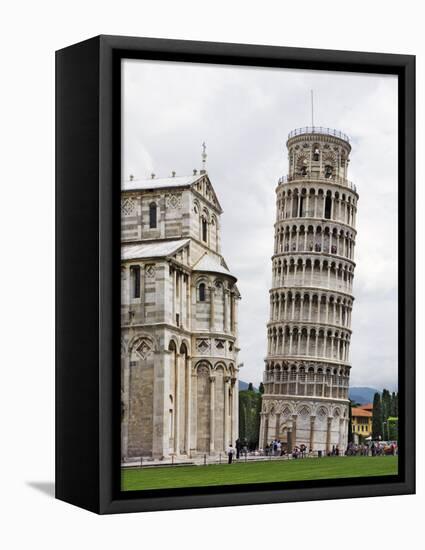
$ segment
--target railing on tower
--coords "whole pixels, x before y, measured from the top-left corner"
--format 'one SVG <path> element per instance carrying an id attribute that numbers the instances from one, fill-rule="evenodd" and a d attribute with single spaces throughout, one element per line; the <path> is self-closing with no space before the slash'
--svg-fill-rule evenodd
<path id="1" fill-rule="evenodd" d="M 326 178 L 325 176 L 315 175 L 311 175 L 307 173 L 305 176 L 300 175 L 288 176 L 283 176 L 278 179 L 278 185 L 283 184 L 295 182 L 303 182 L 303 181 L 323 183 L 334 183 L 342 185 L 347 187 L 357 193 L 356 185 L 350 181 L 345 178 L 337 176 L 333 176 Z"/>
<path id="2" fill-rule="evenodd" d="M 298 128 L 291 131 L 288 135 L 288 140 L 299 135 L 312 133 L 315 134 L 329 135 L 343 140 L 349 143 L 350 141 L 349 137 L 341 131 L 335 129 L 329 128 L 312 126 L 310 127 L 306 127 Z"/>

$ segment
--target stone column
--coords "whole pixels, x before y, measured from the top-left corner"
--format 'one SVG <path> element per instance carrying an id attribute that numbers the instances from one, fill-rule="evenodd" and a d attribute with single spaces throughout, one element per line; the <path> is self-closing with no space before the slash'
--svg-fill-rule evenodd
<path id="1" fill-rule="evenodd" d="M 229 329 L 228 324 L 229 311 L 228 313 L 229 297 L 229 291 L 228 289 L 224 289 L 224 297 L 223 295 L 224 301 L 224 331 L 227 333 Z"/>
<path id="2" fill-rule="evenodd" d="M 238 429 L 239 415 L 238 413 L 239 409 L 237 384 L 237 378 L 233 377 L 231 380 L 232 409 L 231 413 L 232 417 L 231 420 L 232 428 L 231 430 L 232 446 L 238 437 Z"/>
<path id="3" fill-rule="evenodd" d="M 129 352 L 125 351 L 124 359 L 122 389 L 122 396 L 124 408 L 124 414 L 122 423 L 121 428 L 121 455 L 122 459 L 126 458 L 128 454 L 128 436 L 130 412 L 130 357 Z"/>
<path id="4" fill-rule="evenodd" d="M 235 332 L 235 294 L 233 291 L 231 294 L 231 323 L 230 330 L 232 334 Z"/>
<path id="5" fill-rule="evenodd" d="M 264 420 L 264 431 L 263 448 L 267 445 L 268 441 L 268 431 L 269 421 L 269 417 L 268 413 L 265 413 Z"/>
<path id="6" fill-rule="evenodd" d="M 315 418 L 316 418 L 313 414 L 310 418 L 310 431 L 309 446 L 309 450 L 314 450 L 314 432 Z"/>
<path id="7" fill-rule="evenodd" d="M 180 362 L 181 356 L 176 350 L 175 355 L 175 359 L 177 367 L 175 370 L 175 384 L 174 407 L 174 453 L 179 455 L 180 435 L 180 409 L 181 405 L 180 400 Z"/>
<path id="8" fill-rule="evenodd" d="M 186 406 L 186 410 L 185 441 L 185 449 L 188 456 L 190 456 L 191 444 L 190 436 L 191 430 L 191 424 L 192 408 L 191 404 L 192 400 L 192 393 L 191 389 L 192 383 L 192 359 L 188 355 L 186 364 L 187 372 L 185 373 L 187 384 Z"/>
<path id="9" fill-rule="evenodd" d="M 264 412 L 260 412 L 260 422 L 259 441 L 259 448 L 263 448 L 264 447 L 264 443 L 265 423 L 265 418 L 266 414 Z"/>
<path id="10" fill-rule="evenodd" d="M 291 442 L 293 447 L 297 445 L 297 416 L 298 415 L 294 414 L 292 416 L 292 440 Z"/>
<path id="11" fill-rule="evenodd" d="M 326 453 L 329 453 L 331 449 L 331 431 L 332 417 L 328 417 L 327 420 L 327 424 L 326 443 Z"/>
<path id="12" fill-rule="evenodd" d="M 215 380 L 215 376 L 210 376 L 210 454 L 214 453 L 215 428 L 215 384 L 214 385 Z"/>
<path id="13" fill-rule="evenodd" d="M 229 397 L 230 377 L 226 376 L 224 379 L 224 424 L 223 428 L 224 432 L 224 449 L 226 452 L 227 446 L 228 448 L 229 443 L 234 443 L 229 440 Z"/>
<path id="14" fill-rule="evenodd" d="M 173 288 L 172 307 L 172 324 L 175 324 L 176 318 L 176 286 L 177 288 L 176 279 L 177 273 L 175 268 L 174 267 L 172 268 L 173 272 Z"/>
<path id="15" fill-rule="evenodd" d="M 187 330 L 191 330 L 191 278 L 189 274 L 187 276 L 186 297 L 186 324 Z"/>
<path id="16" fill-rule="evenodd" d="M 212 286 L 209 287 L 210 293 L 210 330 L 214 330 L 215 326 L 215 303 L 214 305 L 215 297 L 215 288 Z"/>
<path id="17" fill-rule="evenodd" d="M 184 275 L 181 271 L 180 273 L 179 280 L 180 291 L 179 292 L 180 298 L 179 311 L 180 315 L 179 316 L 180 322 L 180 326 L 183 328 L 185 324 L 183 316 L 183 281 Z"/>
<path id="18" fill-rule="evenodd" d="M 340 455 L 344 452 L 345 449 L 342 447 L 345 447 L 344 436 L 344 426 L 345 422 L 344 418 L 341 417 L 340 420 L 339 435 L 339 439 L 338 443 Z"/>
<path id="19" fill-rule="evenodd" d="M 279 439 L 279 435 L 280 421 L 280 413 L 277 413 L 276 416 L 275 437 L 275 439 Z"/>

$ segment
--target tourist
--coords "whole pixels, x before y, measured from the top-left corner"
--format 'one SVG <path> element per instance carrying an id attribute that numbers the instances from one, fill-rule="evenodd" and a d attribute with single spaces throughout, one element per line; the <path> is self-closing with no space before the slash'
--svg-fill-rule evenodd
<path id="1" fill-rule="evenodd" d="M 235 451 L 231 444 L 230 444 L 227 452 L 228 456 L 228 464 L 232 464 L 233 458 L 233 454 L 234 456 Z"/>
<path id="2" fill-rule="evenodd" d="M 281 452 L 281 443 L 279 439 L 276 444 L 276 452 L 277 456 L 280 456 Z"/>
<path id="3" fill-rule="evenodd" d="M 239 459 L 240 455 L 240 451 L 242 446 L 239 437 L 236 441 L 235 445 L 236 449 L 236 459 Z"/>

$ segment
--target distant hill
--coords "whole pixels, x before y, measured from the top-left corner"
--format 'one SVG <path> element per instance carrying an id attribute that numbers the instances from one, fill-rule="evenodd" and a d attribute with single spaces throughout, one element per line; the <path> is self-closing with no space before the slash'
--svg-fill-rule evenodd
<path id="1" fill-rule="evenodd" d="M 380 391 L 374 388 L 366 387 L 350 387 L 349 392 L 349 398 L 354 401 L 360 404 L 373 403 L 374 394 L 377 392 L 381 393 Z M 239 391 L 247 390 L 249 383 L 239 380 Z M 254 385 L 254 390 L 257 391 L 259 390 Z"/>
<path id="2" fill-rule="evenodd" d="M 239 380 L 239 391 L 246 390 L 248 389 L 249 383 L 245 382 L 241 380 Z M 259 390 L 254 386 L 254 390 L 257 391 Z"/>
<path id="3" fill-rule="evenodd" d="M 381 393 L 380 391 L 374 388 L 366 387 L 349 387 L 349 397 L 351 400 L 360 404 L 373 403 L 374 394 L 377 392 Z"/>

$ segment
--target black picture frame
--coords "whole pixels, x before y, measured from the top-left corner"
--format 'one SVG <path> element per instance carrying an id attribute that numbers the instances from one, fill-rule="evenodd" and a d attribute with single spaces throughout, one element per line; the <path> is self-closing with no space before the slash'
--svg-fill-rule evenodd
<path id="1" fill-rule="evenodd" d="M 112 36 L 99 36 L 56 52 L 56 498 L 101 514 L 158 510 L 406 494 L 415 493 L 415 56 L 339 51 Z M 120 67 L 122 58 L 130 58 L 223 64 L 389 74 L 398 75 L 398 103 L 399 283 L 399 362 L 400 442 L 399 475 L 388 477 L 249 485 L 226 487 L 152 491 L 120 492 L 120 377 L 119 373 L 120 237 Z"/>

